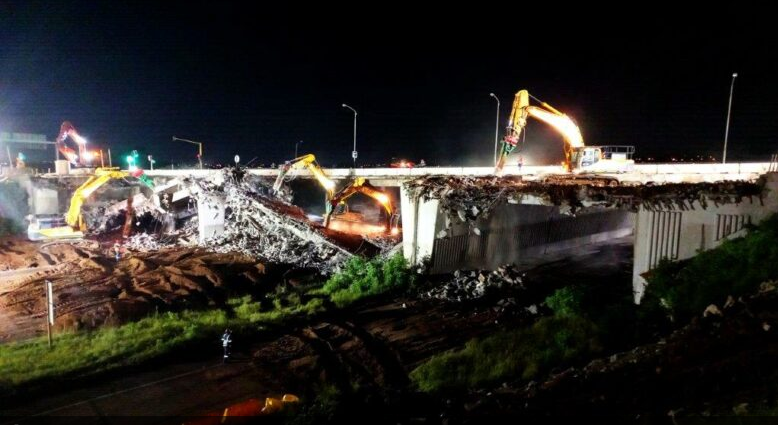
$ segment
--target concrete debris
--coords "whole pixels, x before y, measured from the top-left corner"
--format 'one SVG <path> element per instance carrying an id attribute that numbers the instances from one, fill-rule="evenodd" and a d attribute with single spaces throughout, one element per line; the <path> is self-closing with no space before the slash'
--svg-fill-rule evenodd
<path id="1" fill-rule="evenodd" d="M 521 274 L 514 266 L 503 266 L 491 272 L 478 270 L 470 271 L 455 271 L 451 280 L 420 295 L 421 299 L 436 299 L 451 302 L 462 302 L 481 298 L 493 291 L 495 294 L 499 290 L 511 288 L 524 288 Z M 505 308 L 516 305 L 516 300 L 512 298 L 506 298 L 497 302 L 497 306 Z M 534 310 L 533 314 L 537 314 L 537 305 Z"/>
<path id="2" fill-rule="evenodd" d="M 378 251 L 375 246 L 361 237 L 348 235 L 326 229 L 310 221 L 302 210 L 268 195 L 267 184 L 258 176 L 246 176 L 237 180 L 232 170 L 224 169 L 223 178 L 216 181 L 190 178 L 180 182 L 196 201 L 201 216 L 204 207 L 218 215 L 222 208 L 224 212 L 223 227 L 205 237 L 200 237 L 199 245 L 218 253 L 237 252 L 271 263 L 294 264 L 299 267 L 314 267 L 323 272 L 329 272 L 335 269 L 355 252 Z M 162 246 L 188 245 L 199 236 L 197 224 L 190 225 L 166 237 L 134 236 L 128 243 L 131 247 L 141 250 L 157 249 Z M 196 224 L 199 217 L 194 215 L 190 220 Z"/>
<path id="3" fill-rule="evenodd" d="M 425 176 L 405 183 L 405 187 L 412 195 L 425 199 L 438 199 L 442 208 L 449 212 L 448 220 L 458 218 L 460 222 L 471 222 L 488 213 L 491 208 L 501 202 L 553 206 L 558 206 L 563 213 L 574 214 L 580 209 L 597 206 L 637 211 L 641 207 L 651 210 L 661 209 L 689 210 L 699 206 L 706 208 L 709 202 L 716 205 L 741 202 L 746 198 L 761 201 L 765 182 L 763 177 L 756 182 L 732 181 L 714 183 L 680 183 L 629 185 L 619 185 L 613 179 L 571 180 L 555 179 L 544 181 L 526 181 L 518 177 L 477 177 Z"/>

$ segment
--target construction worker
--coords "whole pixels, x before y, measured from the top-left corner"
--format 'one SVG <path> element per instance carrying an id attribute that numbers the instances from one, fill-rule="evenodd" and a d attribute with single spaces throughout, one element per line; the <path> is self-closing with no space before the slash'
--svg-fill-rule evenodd
<path id="1" fill-rule="evenodd" d="M 113 249 L 116 262 L 119 262 L 121 255 L 120 246 L 118 242 L 115 242 L 113 246 Z"/>
<path id="2" fill-rule="evenodd" d="M 223 363 L 226 363 L 229 357 L 230 353 L 230 347 L 232 342 L 231 331 L 229 328 L 227 328 L 221 338 L 222 342 L 223 350 Z"/>

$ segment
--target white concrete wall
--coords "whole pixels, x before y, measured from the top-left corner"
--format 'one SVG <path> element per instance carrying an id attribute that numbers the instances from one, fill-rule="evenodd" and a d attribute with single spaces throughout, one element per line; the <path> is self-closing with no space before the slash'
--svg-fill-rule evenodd
<path id="1" fill-rule="evenodd" d="M 636 222 L 633 276 L 633 289 L 635 302 L 639 303 L 645 291 L 646 281 L 642 275 L 651 270 L 664 258 L 672 260 L 683 260 L 695 256 L 698 252 L 714 248 L 727 239 L 742 236 L 744 224 L 749 222 L 755 224 L 778 211 L 778 173 L 767 174 L 767 190 L 762 203 L 755 197 L 751 202 L 747 198 L 739 204 L 728 204 L 717 206 L 712 202 L 708 202 L 707 208 L 703 209 L 699 202 L 695 202 L 692 210 L 671 210 L 661 209 L 653 212 L 641 207 L 638 213 Z"/>
<path id="2" fill-rule="evenodd" d="M 223 198 L 208 194 L 200 194 L 198 197 L 198 222 L 199 240 L 201 244 L 207 239 L 221 235 L 224 231 L 225 217 L 225 202 Z"/>

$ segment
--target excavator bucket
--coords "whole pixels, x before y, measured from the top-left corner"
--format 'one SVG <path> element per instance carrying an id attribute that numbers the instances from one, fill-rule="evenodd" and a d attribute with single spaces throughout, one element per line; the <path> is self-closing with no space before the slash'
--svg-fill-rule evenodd
<path id="1" fill-rule="evenodd" d="M 61 227 L 57 227 L 46 229 L 40 229 L 38 232 L 44 237 L 48 239 L 74 239 L 83 238 L 84 236 L 83 232 L 74 230 L 68 226 L 63 226 Z"/>

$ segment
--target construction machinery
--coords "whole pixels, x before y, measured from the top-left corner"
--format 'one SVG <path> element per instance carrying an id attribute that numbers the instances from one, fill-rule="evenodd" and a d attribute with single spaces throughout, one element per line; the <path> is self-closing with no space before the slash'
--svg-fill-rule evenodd
<path id="1" fill-rule="evenodd" d="M 345 220 L 347 216 L 356 217 L 355 213 L 334 214 L 336 207 L 345 205 L 346 200 L 357 193 L 362 193 L 378 201 L 384 209 L 387 215 L 387 223 L 383 231 L 395 234 L 399 231 L 397 224 L 398 220 L 390 196 L 369 183 L 366 179 L 359 177 L 335 194 L 336 184 L 326 176 L 323 170 L 318 164 L 313 154 L 306 154 L 285 163 L 274 183 L 272 190 L 274 195 L 280 196 L 285 177 L 292 170 L 304 168 L 308 168 L 311 173 L 326 191 L 326 201 L 323 225 L 328 228 L 332 218 Z M 362 218 L 356 218 L 354 222 L 360 222 Z"/>
<path id="2" fill-rule="evenodd" d="M 97 168 L 93 174 L 80 186 L 76 189 L 71 199 L 69 208 L 64 218 L 64 225 L 52 226 L 62 222 L 50 216 L 37 216 L 32 218 L 28 227 L 28 236 L 29 240 L 61 239 L 82 238 L 86 229 L 81 210 L 82 205 L 96 190 L 111 180 L 135 177 L 148 187 L 153 189 L 154 185 L 152 180 L 139 169 L 132 172 L 121 170 L 117 168 Z M 128 202 L 128 209 L 132 208 Z"/>
<path id="3" fill-rule="evenodd" d="M 336 187 L 335 183 L 326 176 L 321 167 L 317 164 L 314 154 L 307 154 L 286 162 L 282 167 L 279 174 L 274 183 L 272 190 L 274 195 L 278 196 L 281 192 L 282 185 L 287 174 L 292 170 L 307 168 L 326 191 L 328 200 L 332 198 Z"/>
<path id="4" fill-rule="evenodd" d="M 84 161 L 85 157 L 87 140 L 80 135 L 72 124 L 68 121 L 64 121 L 60 127 L 60 131 L 55 141 L 58 150 L 72 165 L 86 165 Z M 78 147 L 78 154 L 64 143 L 69 138 L 74 141 Z"/>
<path id="5" fill-rule="evenodd" d="M 345 206 L 348 199 L 357 193 L 361 193 L 377 201 L 383 208 L 386 215 L 386 222 L 383 231 L 396 235 L 399 231 L 399 216 L 396 212 L 389 195 L 372 185 L 364 177 L 357 177 L 353 182 L 338 192 L 329 200 L 324 219 L 324 226 L 328 227 L 334 214 L 334 218 L 348 219 L 350 213 L 340 214 L 336 214 L 339 206 Z"/>
<path id="6" fill-rule="evenodd" d="M 586 146 L 579 128 L 571 118 L 550 105 L 533 96 L 526 90 L 520 90 L 515 96 L 505 137 L 502 142 L 502 147 L 494 172 L 499 175 L 502 171 L 508 156 L 517 146 L 527 123 L 528 118 L 532 117 L 549 125 L 563 136 L 565 159 L 562 166 L 569 172 L 623 172 L 628 171 L 634 167 L 634 162 L 631 158 L 634 152 L 634 146 Z M 530 105 L 530 99 L 535 100 L 540 106 Z"/>

